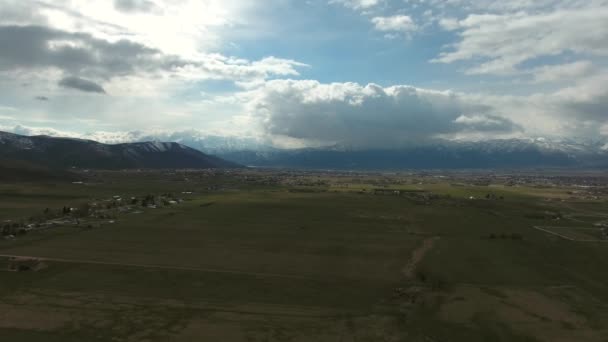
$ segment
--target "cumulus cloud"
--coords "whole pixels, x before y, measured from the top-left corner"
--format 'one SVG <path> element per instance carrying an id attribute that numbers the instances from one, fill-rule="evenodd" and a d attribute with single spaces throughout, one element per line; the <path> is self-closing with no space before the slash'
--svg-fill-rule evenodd
<path id="1" fill-rule="evenodd" d="M 412 18 L 406 15 L 393 15 L 395 16 L 379 17 L 375 17 L 370 20 L 374 24 L 374 28 L 379 31 L 388 32 L 398 32 L 405 33 L 417 30 L 417 26 L 412 19 Z"/>
<path id="2" fill-rule="evenodd" d="M 92 81 L 73 76 L 69 76 L 64 78 L 59 81 L 59 85 L 66 88 L 70 88 L 85 92 L 100 93 L 104 94 L 106 93 L 102 86 Z"/>
<path id="3" fill-rule="evenodd" d="M 316 81 L 273 80 L 261 88 L 253 91 L 249 107 L 253 115 L 261 120 L 263 128 L 267 134 L 301 140 L 311 144 L 338 144 L 358 148 L 397 146 L 435 137 L 465 132 L 510 133 L 520 128 L 508 119 L 491 114 L 492 109 L 485 105 L 473 102 L 456 93 L 422 89 L 409 86 L 396 86 L 384 88 L 374 84 L 363 86 L 356 83 L 339 83 L 323 84 Z"/>
<path id="4" fill-rule="evenodd" d="M 460 61 L 482 61 L 466 71 L 471 74 L 514 74 L 522 63 L 542 56 L 555 56 L 566 53 L 588 54 L 598 56 L 608 56 L 608 24 L 608 6 L 589 7 L 566 10 L 557 10 L 547 13 L 530 14 L 525 12 L 502 14 L 472 14 L 457 23 L 451 22 L 446 26 L 459 30 L 460 41 L 448 46 L 450 51 L 442 52 L 433 62 L 450 63 Z"/>

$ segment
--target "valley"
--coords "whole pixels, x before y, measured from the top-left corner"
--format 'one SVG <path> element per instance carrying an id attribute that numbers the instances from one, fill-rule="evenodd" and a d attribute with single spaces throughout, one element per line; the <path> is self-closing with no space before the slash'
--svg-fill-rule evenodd
<path id="1" fill-rule="evenodd" d="M 14 341 L 186 341 L 198 340 L 261 341 L 605 341 L 608 335 L 603 323 L 608 319 L 608 293 L 605 288 L 608 245 L 602 233 L 607 221 L 608 178 L 600 173 L 578 175 L 467 173 L 370 173 L 235 169 L 223 170 L 73 171 L 77 180 L 4 183 L 0 185 L 0 222 L 9 229 L 0 241 L 0 335 Z M 533 227 L 549 227 L 565 234 L 578 234 L 582 228 L 595 229 L 594 241 L 567 239 Z"/>

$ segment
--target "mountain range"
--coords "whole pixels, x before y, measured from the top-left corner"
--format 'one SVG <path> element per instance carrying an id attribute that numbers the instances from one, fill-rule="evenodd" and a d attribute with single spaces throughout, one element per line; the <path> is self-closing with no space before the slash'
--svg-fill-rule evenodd
<path id="1" fill-rule="evenodd" d="M 435 140 L 399 148 L 385 149 L 354 149 L 339 145 L 321 148 L 281 149 L 252 138 L 177 135 L 160 137 L 178 142 L 159 142 L 155 136 L 139 136 L 146 141 L 115 144 L 104 144 L 91 140 L 44 136 L 26 136 L 0 132 L 0 160 L 27 163 L 58 169 L 71 167 L 101 169 L 158 168 L 230 168 L 242 165 L 269 168 L 327 169 L 344 170 L 393 170 L 416 169 L 501 169 L 544 168 L 599 169 L 608 168 L 608 142 L 565 139 L 532 138 L 528 139 L 503 139 L 480 141 L 463 141 Z"/>
<path id="2" fill-rule="evenodd" d="M 205 153 L 175 142 L 143 142 L 116 144 L 104 144 L 90 140 L 44 136 L 24 136 L 0 131 L 0 159 L 3 165 L 20 165 L 24 163 L 42 168 L 60 169 L 79 168 L 104 169 L 132 169 L 137 168 L 158 169 L 181 168 L 228 168 L 239 167 L 239 165 Z"/>
<path id="3" fill-rule="evenodd" d="M 584 168 L 595 169 L 608 167 L 608 146 L 603 142 L 579 142 L 571 140 L 557 141 L 542 139 L 510 139 L 469 142 L 441 140 L 399 148 L 385 149 L 352 149 L 336 146 L 325 148 L 294 149 L 290 150 L 273 149 L 255 150 L 251 149 L 231 150 L 216 150 L 218 156 L 247 166 L 319 169 L 385 170 L 418 169 L 488 169 L 507 168 L 511 169 L 530 168 Z"/>
<path id="4" fill-rule="evenodd" d="M 606 167 L 608 151 L 608 140 L 571 139 L 538 137 L 534 138 L 504 139 L 477 141 L 462 141 L 435 139 L 411 144 L 407 146 L 378 149 L 366 149 L 337 145 L 319 148 L 281 149 L 262 139 L 250 137 L 226 137 L 214 135 L 206 135 L 199 131 L 190 130 L 170 133 L 158 133 L 148 134 L 138 131 L 129 132 L 121 137 L 126 141 L 175 141 L 198 150 L 248 166 L 323 169 L 412 169 L 445 168 L 449 169 L 468 168 L 521 168 L 544 167 L 595 168 Z M 105 136 L 91 135 L 94 140 Z"/>

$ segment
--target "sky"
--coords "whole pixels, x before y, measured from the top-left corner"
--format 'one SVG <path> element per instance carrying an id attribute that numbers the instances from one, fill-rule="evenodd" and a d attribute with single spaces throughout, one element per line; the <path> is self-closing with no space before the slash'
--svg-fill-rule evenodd
<path id="1" fill-rule="evenodd" d="M 0 0 L 0 129 L 23 134 L 43 134 L 90 138 L 109 143 L 130 141 L 142 136 L 172 137 L 219 136 L 264 140 L 280 148 L 337 145 L 359 148 L 393 147 L 437 139 L 474 140 L 521 138 L 604 139 L 608 136 L 608 0 L 267 0 L 261 1 L 239 0 Z"/>

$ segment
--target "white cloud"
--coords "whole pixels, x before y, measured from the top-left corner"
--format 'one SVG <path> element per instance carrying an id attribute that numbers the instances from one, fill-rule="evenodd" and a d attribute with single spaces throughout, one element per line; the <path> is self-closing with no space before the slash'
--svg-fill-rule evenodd
<path id="1" fill-rule="evenodd" d="M 437 91 L 405 86 L 382 87 L 376 84 L 360 85 L 356 83 L 339 83 L 323 84 L 316 81 L 273 80 L 266 83 L 264 87 L 252 91 L 248 107 L 252 115 L 260 121 L 265 132 L 271 136 L 286 137 L 314 145 L 323 144 L 327 145 L 336 144 L 359 148 L 390 146 L 397 146 L 439 136 L 465 132 L 479 132 L 489 134 L 518 132 L 519 127 L 508 119 L 494 114 L 492 108 L 472 101 L 460 94 L 447 91 Z"/>
<path id="2" fill-rule="evenodd" d="M 135 0 L 124 1 L 95 0 L 83 1 L 43 1 L 23 0 L 28 3 L 31 11 L 37 12 L 44 17 L 47 25 L 60 30 L 84 32 L 111 41 L 126 39 L 159 49 L 165 53 L 178 55 L 187 58 L 192 58 L 203 49 L 216 45 L 219 41 L 219 33 L 217 29 L 235 22 L 246 6 L 245 2 L 230 0 L 215 0 L 199 1 L 195 0 L 165 1 L 158 0 L 150 1 Z M 9 5 L 20 2 L 19 0 L 9 1 Z M 129 4 L 133 10 L 125 11 Z"/>
<path id="3" fill-rule="evenodd" d="M 374 28 L 379 31 L 388 32 L 401 32 L 405 33 L 417 30 L 417 26 L 412 19 L 412 18 L 406 15 L 393 15 L 395 16 L 381 17 L 375 17 L 370 20 L 374 24 Z"/>
<path id="4" fill-rule="evenodd" d="M 608 19 L 608 6 L 599 6 L 532 14 L 524 12 L 504 14 L 472 14 L 458 22 L 459 41 L 448 47 L 450 51 L 442 52 L 433 62 L 450 63 L 461 61 L 471 61 L 479 63 L 466 71 L 471 74 L 515 74 L 522 63 L 537 58 L 547 56 L 555 56 L 565 53 L 586 54 L 598 56 L 608 56 Z M 451 22 L 449 26 L 455 28 L 455 23 Z"/>
<path id="5" fill-rule="evenodd" d="M 450 31 L 455 30 L 459 28 L 459 24 L 458 19 L 454 18 L 441 18 L 439 21 L 439 25 L 444 29 Z"/>
<path id="6" fill-rule="evenodd" d="M 588 75 L 594 71 L 593 63 L 589 61 L 579 61 L 570 63 L 557 65 L 549 65 L 536 68 L 531 71 L 534 77 L 534 81 L 538 83 L 547 82 L 552 82 L 566 80 L 575 80 Z"/>
<path id="7" fill-rule="evenodd" d="M 346 7 L 357 10 L 364 10 L 369 9 L 378 5 L 384 1 L 385 0 L 330 0 L 329 3 L 334 4 L 340 4 Z"/>
<path id="8" fill-rule="evenodd" d="M 607 4 L 605 0 L 511 0 L 507 1 L 503 0 L 423 0 L 419 1 L 438 10 L 449 11 L 459 11 L 469 13 L 490 13 L 494 14 L 519 12 L 526 11 L 531 13 L 536 12 L 543 12 L 554 10 L 559 8 L 564 9 L 574 9 L 583 6 L 599 6 Z"/>
<path id="9" fill-rule="evenodd" d="M 59 130 L 48 127 L 16 125 L 17 126 L 0 125 L 0 131 L 4 131 L 27 136 L 44 135 L 55 137 L 64 137 L 91 140 L 107 144 L 115 144 L 137 142 L 159 141 L 164 142 L 177 142 L 195 148 L 212 153 L 224 150 L 245 149 L 258 149 L 262 150 L 270 147 L 271 141 L 264 140 L 258 136 L 237 135 L 237 134 L 228 135 L 224 134 L 218 135 L 217 132 L 192 129 L 184 130 L 166 130 L 161 129 L 157 130 L 121 131 L 97 131 L 85 133 L 80 133 L 67 130 Z"/>
<path id="10" fill-rule="evenodd" d="M 44 135 L 56 137 L 80 138 L 80 134 L 72 132 L 59 130 L 53 128 L 47 127 L 31 127 L 19 125 L 15 126 L 0 126 L 0 130 L 5 131 L 11 132 L 17 134 L 29 136 Z"/>

